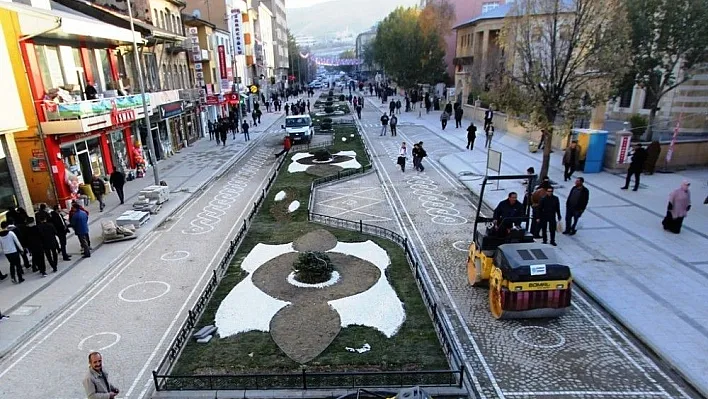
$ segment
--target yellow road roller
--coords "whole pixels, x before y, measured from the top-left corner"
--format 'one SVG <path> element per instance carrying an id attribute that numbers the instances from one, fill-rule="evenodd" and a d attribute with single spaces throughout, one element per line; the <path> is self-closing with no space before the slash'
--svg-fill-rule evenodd
<path id="1" fill-rule="evenodd" d="M 536 243 L 528 230 L 530 204 L 523 202 L 503 205 L 506 212 L 496 212 L 494 217 L 481 216 L 484 192 L 488 181 L 503 180 L 528 180 L 527 193 L 529 198 L 534 187 L 535 175 L 516 175 L 512 176 L 489 176 L 484 178 L 475 217 L 473 239 L 469 248 L 467 261 L 468 281 L 473 286 L 488 285 L 491 314 L 497 319 L 512 318 L 542 318 L 557 317 L 565 313 L 571 302 L 572 275 L 569 267 L 560 263 L 556 255 L 555 248 L 545 244 Z"/>

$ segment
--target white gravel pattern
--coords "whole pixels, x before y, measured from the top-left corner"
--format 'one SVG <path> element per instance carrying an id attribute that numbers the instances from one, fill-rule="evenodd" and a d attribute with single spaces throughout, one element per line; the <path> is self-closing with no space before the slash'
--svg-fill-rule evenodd
<path id="1" fill-rule="evenodd" d="M 331 286 L 337 283 L 341 276 L 338 271 L 333 271 L 330 279 L 326 281 L 321 283 L 311 284 L 298 281 L 295 277 L 295 272 L 293 271 L 288 275 L 287 279 L 288 283 L 294 286 L 302 288 L 323 288 Z"/>
<path id="2" fill-rule="evenodd" d="M 334 156 L 348 156 L 353 158 L 345 162 L 333 163 L 325 163 L 328 165 L 335 165 L 343 168 L 344 169 L 356 169 L 361 168 L 361 164 L 356 160 L 356 151 L 341 151 L 335 154 L 331 154 Z M 295 154 L 292 158 L 292 162 L 288 165 L 288 172 L 291 173 L 304 172 L 310 167 L 316 165 L 306 165 L 300 163 L 296 161 L 303 158 L 311 157 L 313 155 L 306 153 L 299 153 Z"/>
<path id="3" fill-rule="evenodd" d="M 277 201 L 281 201 L 285 199 L 286 198 L 286 194 L 285 191 L 280 191 L 275 195 L 274 200 Z"/>
<path id="4" fill-rule="evenodd" d="M 300 202 L 298 201 L 293 201 L 288 207 L 288 212 L 291 213 L 297 210 L 300 206 Z"/>

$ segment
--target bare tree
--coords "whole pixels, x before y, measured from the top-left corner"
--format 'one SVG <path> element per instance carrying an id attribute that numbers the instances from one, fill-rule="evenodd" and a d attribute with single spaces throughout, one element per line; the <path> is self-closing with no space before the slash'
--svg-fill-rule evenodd
<path id="1" fill-rule="evenodd" d="M 583 100 L 588 106 L 607 101 L 613 83 L 623 76 L 627 69 L 628 30 L 626 26 L 626 13 L 621 0 L 519 0 L 507 15 L 500 44 L 507 54 L 507 64 L 497 103 L 513 114 L 529 116 L 529 123 L 539 128 L 543 132 L 545 143 L 540 175 L 547 175 L 549 166 L 553 126 L 557 116 L 566 113 L 571 114 Z"/>

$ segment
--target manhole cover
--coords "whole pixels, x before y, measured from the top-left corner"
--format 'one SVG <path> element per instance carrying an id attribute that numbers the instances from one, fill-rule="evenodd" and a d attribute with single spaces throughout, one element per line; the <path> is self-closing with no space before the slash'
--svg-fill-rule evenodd
<path id="1" fill-rule="evenodd" d="M 32 314 L 37 311 L 40 307 L 41 306 L 31 305 L 23 305 L 18 308 L 11 313 L 9 314 L 12 316 L 28 316 Z"/>

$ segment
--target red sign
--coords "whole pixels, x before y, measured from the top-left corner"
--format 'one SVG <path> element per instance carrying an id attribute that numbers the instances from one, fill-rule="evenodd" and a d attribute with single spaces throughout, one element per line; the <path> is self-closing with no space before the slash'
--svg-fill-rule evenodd
<path id="1" fill-rule="evenodd" d="M 232 105 L 238 105 L 239 103 L 239 95 L 236 93 L 230 93 L 226 95 L 227 102 Z"/>
<path id="2" fill-rule="evenodd" d="M 619 149 L 617 156 L 617 164 L 619 165 L 627 163 L 629 153 L 631 138 L 630 134 L 625 136 L 620 136 Z"/>
<path id="3" fill-rule="evenodd" d="M 228 75 L 227 70 L 226 59 L 225 50 L 225 46 L 223 45 L 219 45 L 218 48 L 219 66 L 221 79 L 227 79 Z"/>
<path id="4" fill-rule="evenodd" d="M 117 110 L 115 109 L 111 111 L 111 119 L 112 125 L 116 125 L 131 122 L 136 119 L 136 112 L 133 110 Z"/>
<path id="5" fill-rule="evenodd" d="M 206 98 L 206 104 L 209 105 L 217 105 L 219 104 L 219 100 L 218 96 L 212 95 L 208 95 Z"/>

